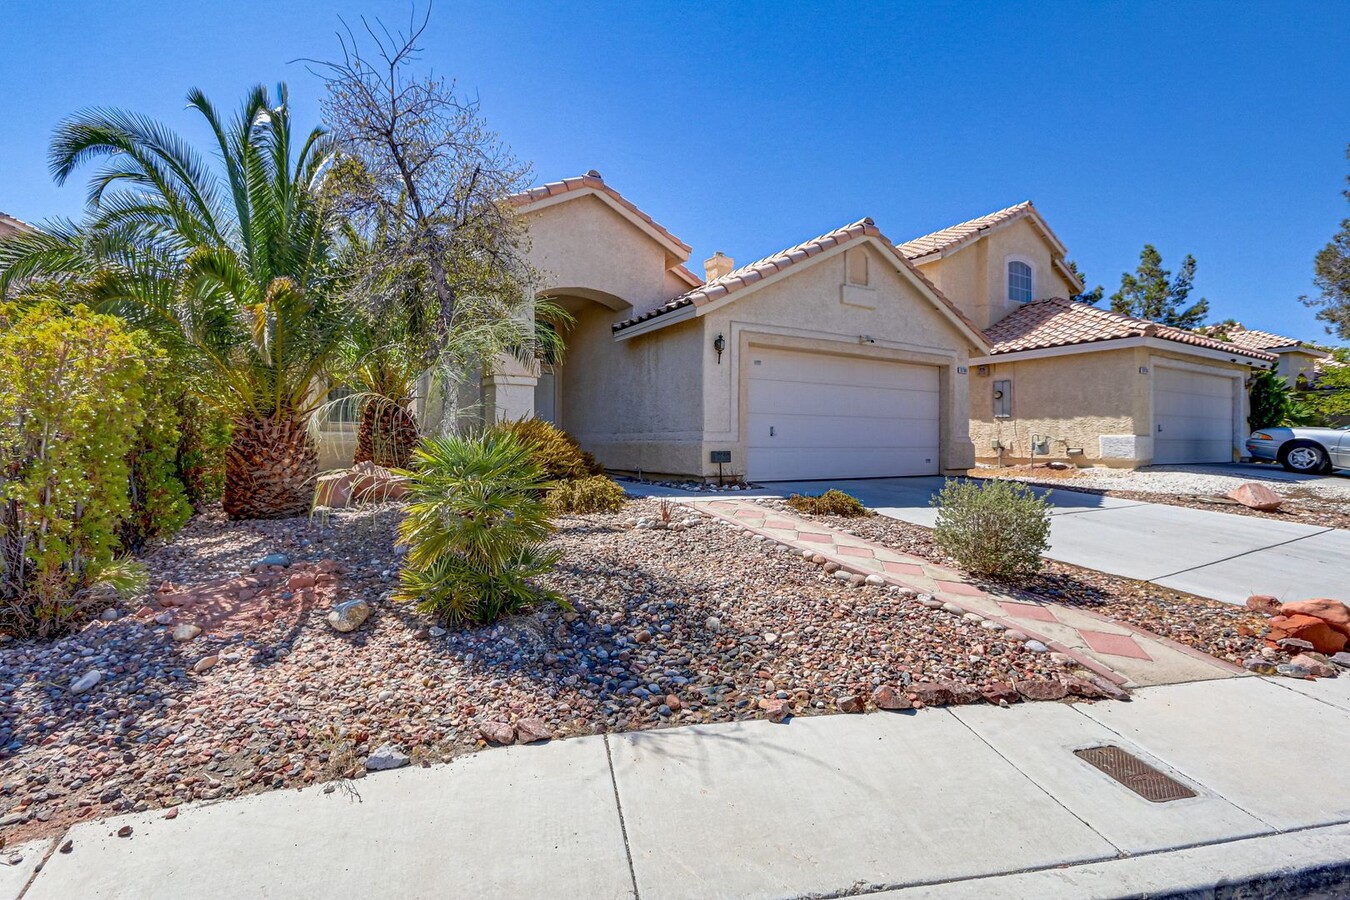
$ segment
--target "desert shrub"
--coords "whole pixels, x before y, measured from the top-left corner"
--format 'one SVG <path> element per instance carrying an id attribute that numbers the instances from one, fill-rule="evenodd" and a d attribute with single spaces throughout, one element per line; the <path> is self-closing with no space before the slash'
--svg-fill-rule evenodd
<path id="1" fill-rule="evenodd" d="M 611 479 L 601 474 L 571 481 L 561 482 L 550 489 L 546 497 L 547 504 L 554 513 L 591 513 L 616 512 L 623 507 L 627 499 L 624 489 Z"/>
<path id="2" fill-rule="evenodd" d="M 0 619 L 10 631 L 43 636 L 59 632 L 86 610 L 108 600 L 111 592 L 134 589 L 138 580 L 136 568 L 116 559 L 120 524 L 128 515 L 129 457 L 142 422 L 145 367 L 138 347 L 117 319 L 76 307 L 68 311 L 44 302 L 24 309 L 0 309 L 0 506 Z"/>
<path id="3" fill-rule="evenodd" d="M 145 368 L 143 407 L 144 417 L 127 458 L 129 473 L 129 510 L 118 531 L 125 549 L 140 550 L 150 539 L 171 535 L 184 525 L 193 511 L 187 498 L 179 467 L 179 457 L 182 438 L 180 413 L 175 402 L 182 389 L 176 374 L 170 371 L 166 354 L 154 346 L 142 332 L 132 336 L 140 349 L 140 355 Z"/>
<path id="4" fill-rule="evenodd" d="M 1047 548 L 1050 523 L 1048 504 L 1025 485 L 1008 480 L 990 479 L 985 482 L 950 480 L 932 502 L 938 509 L 934 533 L 935 543 L 964 569 L 976 575 L 1003 580 L 1012 580 L 1039 572 L 1042 564 L 1041 553 Z"/>
<path id="5" fill-rule="evenodd" d="M 873 515 L 857 498 L 837 489 L 830 489 L 817 496 L 792 494 L 786 501 L 792 508 L 800 512 L 817 515 L 829 515 L 845 517 L 857 517 Z"/>
<path id="6" fill-rule="evenodd" d="M 563 481 L 583 478 L 604 474 L 603 468 L 591 454 L 583 450 L 572 436 L 550 423 L 537 418 L 526 418 L 499 424 L 497 430 L 512 435 L 529 449 L 533 458 L 544 472 L 546 480 Z"/>
<path id="7" fill-rule="evenodd" d="M 561 553 L 541 546 L 551 529 L 547 506 L 541 498 L 548 479 L 527 445 L 508 432 L 494 429 L 476 438 L 454 436 L 424 439 L 415 452 L 409 483 L 407 513 L 399 528 L 400 542 L 409 548 L 394 599 L 416 603 L 418 610 L 441 616 L 450 622 L 485 624 L 544 599 L 562 603 L 561 595 L 534 586 L 528 580 L 548 572 L 558 561 Z"/>
<path id="8" fill-rule="evenodd" d="M 1323 424 L 1316 410 L 1301 400 L 1285 378 L 1270 371 L 1260 371 L 1253 376 L 1251 384 L 1248 423 L 1252 430 L 1283 426 L 1304 426 Z"/>

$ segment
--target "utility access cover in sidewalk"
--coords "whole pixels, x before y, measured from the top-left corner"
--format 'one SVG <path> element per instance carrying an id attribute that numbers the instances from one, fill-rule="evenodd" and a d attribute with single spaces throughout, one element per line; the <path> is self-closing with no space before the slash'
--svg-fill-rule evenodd
<path id="1" fill-rule="evenodd" d="M 1163 802 L 1194 797 L 1196 793 L 1181 783 L 1152 767 L 1139 758 L 1116 746 L 1104 746 L 1073 751 L 1076 755 L 1151 802 Z"/>

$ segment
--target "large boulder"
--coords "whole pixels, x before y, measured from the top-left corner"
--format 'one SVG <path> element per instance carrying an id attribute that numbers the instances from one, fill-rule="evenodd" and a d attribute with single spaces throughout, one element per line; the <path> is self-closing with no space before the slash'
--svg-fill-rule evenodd
<path id="1" fill-rule="evenodd" d="M 1266 638 L 1273 644 L 1284 638 L 1292 638 L 1308 642 L 1316 652 L 1328 655 L 1338 653 L 1346 647 L 1347 636 L 1319 618 L 1300 614 L 1296 614 L 1277 620 L 1272 620 L 1272 627 Z"/>
<path id="2" fill-rule="evenodd" d="M 1321 620 L 1337 631 L 1350 638 L 1350 609 L 1344 602 L 1326 598 L 1316 598 L 1308 600 L 1285 603 L 1280 610 L 1281 614 L 1288 617 L 1297 615 L 1310 616 Z"/>
<path id="3" fill-rule="evenodd" d="M 379 501 L 400 499 L 407 494 L 407 482 L 405 478 L 396 475 L 389 469 L 367 461 L 355 465 L 349 470 L 352 498 L 359 502 L 366 501 Z"/>
<path id="4" fill-rule="evenodd" d="M 1273 511 L 1280 508 L 1283 498 L 1268 487 L 1262 484 L 1254 482 L 1249 482 L 1243 484 L 1226 494 L 1231 499 L 1249 508 L 1261 511 Z"/>

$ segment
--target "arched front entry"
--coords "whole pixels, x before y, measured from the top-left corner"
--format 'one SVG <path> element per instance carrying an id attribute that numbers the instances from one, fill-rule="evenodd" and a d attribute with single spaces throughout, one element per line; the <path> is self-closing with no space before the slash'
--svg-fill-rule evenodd
<path id="1" fill-rule="evenodd" d="M 596 354 L 608 351 L 612 342 L 610 327 L 613 322 L 630 313 L 632 306 L 616 296 L 592 289 L 573 287 L 560 287 L 539 293 L 567 311 L 576 321 L 559 326 L 565 349 L 560 361 L 542 363 L 534 394 L 534 415 L 573 433 L 586 431 L 591 425 L 589 411 L 595 402 L 593 377 L 600 373 L 586 370 L 588 360 L 594 365 Z"/>

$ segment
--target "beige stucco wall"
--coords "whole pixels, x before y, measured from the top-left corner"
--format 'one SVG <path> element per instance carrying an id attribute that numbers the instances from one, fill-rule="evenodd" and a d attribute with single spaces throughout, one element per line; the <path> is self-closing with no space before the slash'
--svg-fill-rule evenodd
<path id="1" fill-rule="evenodd" d="M 1233 373 L 1245 379 L 1250 372 L 1247 366 L 1162 348 L 1141 346 L 1117 350 L 1101 350 L 988 365 L 988 376 L 981 375 L 978 366 L 972 368 L 970 395 L 970 432 L 979 464 L 995 464 L 999 457 L 994 441 L 1001 443 L 1005 465 L 1030 462 L 1032 435 L 1050 438 L 1049 454 L 1034 456 L 1035 462 L 1064 461 L 1080 465 L 1131 467 L 1151 464 L 1153 453 L 1153 380 L 1159 363 L 1173 362 L 1217 373 Z M 992 393 L 996 380 L 1012 380 L 1012 417 L 995 419 Z M 1242 436 L 1248 408 L 1246 390 L 1239 393 L 1234 432 L 1235 442 Z M 1070 448 L 1082 449 L 1082 453 L 1068 453 Z"/>
<path id="2" fill-rule="evenodd" d="M 702 330 L 699 322 L 677 323 L 657 333 L 617 342 L 611 337 L 611 323 L 623 316 L 594 303 L 566 301 L 577 322 L 566 334 L 567 356 L 556 372 L 557 422 L 610 469 L 648 474 L 697 474 L 702 441 L 702 395 L 698 389 Z"/>
<path id="3" fill-rule="evenodd" d="M 1027 262 L 1033 269 L 1033 299 L 1070 296 L 1076 291 L 1054 266 L 1051 247 L 1030 220 L 1024 217 L 997 229 L 945 257 L 921 265 L 919 269 L 981 329 L 986 329 L 1016 309 L 1020 304 L 1008 299 L 1007 264 L 1013 257 Z"/>
<path id="4" fill-rule="evenodd" d="M 1300 376 L 1310 380 L 1314 377 L 1315 369 L 1315 364 L 1319 356 L 1299 351 L 1289 351 L 1277 354 L 1276 374 L 1285 378 L 1291 386 L 1297 387 Z"/>
<path id="5" fill-rule="evenodd" d="M 807 263 L 801 263 L 760 287 L 735 294 L 699 319 L 705 437 L 698 474 L 715 476 L 717 467 L 707 461 L 711 450 L 731 450 L 732 462 L 726 471 L 756 477 L 754 472 L 747 473 L 745 375 L 740 362 L 751 346 L 780 347 L 939 366 L 941 417 L 941 467 L 948 472 L 968 469 L 974 460 L 967 429 L 966 375 L 957 371 L 969 361 L 970 340 L 944 316 L 909 278 L 896 271 L 894 259 L 869 243 L 861 245 L 868 258 L 869 285 L 864 290 L 850 284 L 845 298 L 845 255 L 839 248 Z M 719 365 L 712 344 L 718 334 L 724 335 L 728 346 Z M 875 343 L 860 343 L 860 335 L 869 335 Z"/>
<path id="6" fill-rule="evenodd" d="M 589 296 L 618 311 L 623 303 L 640 313 L 687 289 L 667 272 L 677 262 L 658 244 L 594 194 L 554 203 L 526 215 L 531 242 L 529 260 L 545 276 L 540 294 L 556 292 Z M 588 291 L 610 295 L 604 298 Z"/>
<path id="7" fill-rule="evenodd" d="M 983 465 L 998 461 L 995 440 L 1004 448 L 1003 461 L 1010 464 L 1029 461 L 1033 434 L 1050 438 L 1050 455 L 1037 457 L 1037 461 L 1062 460 L 1080 464 L 1135 465 L 1135 460 L 1102 458 L 1100 435 L 1136 435 L 1148 438 L 1149 402 L 1149 376 L 1139 374 L 1138 367 L 1146 364 L 1146 352 L 1127 349 L 988 365 L 988 376 L 974 368 L 970 382 L 970 431 L 977 458 Z M 1011 380 L 1011 418 L 994 418 L 994 382 Z M 1081 448 L 1082 454 L 1069 454 L 1069 448 Z"/>

